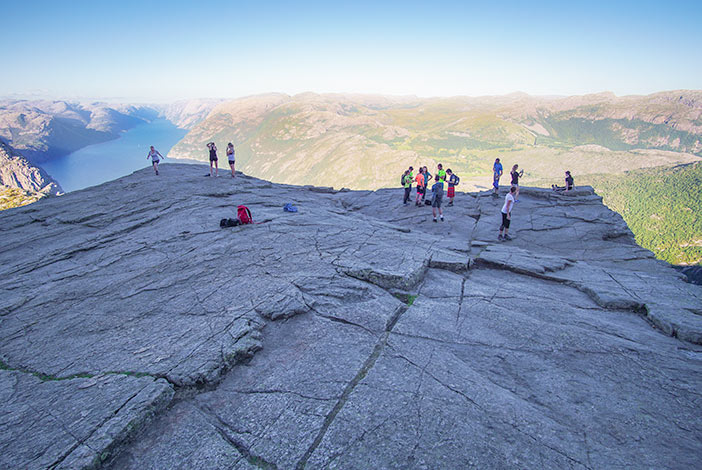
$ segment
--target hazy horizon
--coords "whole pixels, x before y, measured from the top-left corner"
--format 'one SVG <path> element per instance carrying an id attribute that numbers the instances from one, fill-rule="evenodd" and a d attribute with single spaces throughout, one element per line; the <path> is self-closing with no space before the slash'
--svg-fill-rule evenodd
<path id="1" fill-rule="evenodd" d="M 519 91 L 536 96 L 572 96 L 610 91 L 618 96 L 651 94 L 659 91 L 702 88 L 702 61 L 696 60 L 702 47 L 702 34 L 694 21 L 702 15 L 702 3 L 689 1 L 641 2 L 503 2 L 499 5 L 458 1 L 331 4 L 316 1 L 294 4 L 211 1 L 199 2 L 73 2 L 69 4 L 32 0 L 4 7 L 6 37 L 17 39 L 0 44 L 5 67 L 14 72 L 0 76 L 0 96 L 59 99 L 93 99 L 160 103 L 207 97 L 232 99 L 275 91 L 291 95 L 307 92 L 433 97 L 504 95 Z"/>
<path id="2" fill-rule="evenodd" d="M 158 100 L 153 100 L 124 97 L 70 96 L 28 95 L 16 94 L 0 95 L 0 100 L 37 101 L 60 101 L 86 103 L 91 102 L 95 103 L 118 104 L 162 105 L 191 100 L 215 100 L 230 101 L 258 96 L 273 95 L 279 94 L 294 97 L 309 94 L 314 94 L 322 96 L 361 96 L 416 99 L 423 100 L 461 98 L 475 99 L 516 95 L 524 95 L 535 98 L 548 99 L 558 99 L 579 96 L 585 96 L 611 94 L 618 98 L 648 96 L 661 93 L 684 92 L 695 92 L 702 91 L 701 89 L 670 89 L 658 90 L 644 94 L 618 94 L 608 90 L 597 91 L 589 93 L 564 95 L 565 94 L 533 94 L 521 91 L 516 91 L 500 94 L 468 95 L 444 95 L 424 96 L 416 94 L 397 94 L 368 92 L 364 93 L 336 91 L 329 92 L 304 91 L 297 93 L 287 93 L 279 91 L 262 92 L 254 94 L 228 97 L 205 96 L 188 98 L 181 98 Z"/>

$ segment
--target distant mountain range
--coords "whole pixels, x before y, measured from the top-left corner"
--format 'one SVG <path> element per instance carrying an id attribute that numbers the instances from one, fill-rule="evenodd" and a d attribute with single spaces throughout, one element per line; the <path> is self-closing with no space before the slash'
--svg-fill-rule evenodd
<path id="1" fill-rule="evenodd" d="M 186 100 L 167 105 L 83 103 L 60 101 L 0 101 L 0 139 L 5 145 L 5 154 L 25 158 L 20 166 L 5 165 L 1 184 L 35 192 L 34 182 L 46 182 L 48 189 L 39 189 L 38 196 L 56 191 L 56 183 L 39 170 L 42 163 L 89 145 L 118 137 L 122 131 L 160 117 L 190 131 L 169 153 L 169 157 L 208 161 L 207 142 L 216 141 L 222 154 L 221 166 L 226 166 L 225 147 L 229 141 L 235 144 L 238 170 L 273 182 L 368 189 L 397 186 L 402 171 L 410 165 L 435 168 L 439 161 L 462 177 L 459 190 L 489 189 L 494 158 L 501 158 L 506 174 L 515 163 L 525 170 L 523 184 L 545 186 L 562 182 L 564 170 L 572 170 L 576 183 L 591 183 L 613 209 L 623 214 L 641 244 L 672 263 L 693 264 L 702 262 L 702 223 L 696 213 L 702 202 L 699 194 L 702 150 L 702 91 L 682 90 L 639 96 L 618 97 L 610 93 L 565 97 L 537 97 L 519 93 L 501 96 L 429 98 L 307 93 L 297 95 L 267 94 L 232 100 Z M 655 205 L 642 203 L 648 198 L 657 200 Z M 645 182 L 643 191 L 637 182 Z"/>
<path id="2" fill-rule="evenodd" d="M 235 144 L 240 168 L 247 173 L 277 182 L 301 184 L 316 183 L 363 190 L 395 185 L 404 167 L 425 164 L 433 168 L 439 162 L 451 166 L 476 187 L 489 185 L 484 176 L 490 174 L 493 160 L 502 156 L 506 168 L 516 162 L 527 171 L 527 181 L 548 178 L 559 180 L 566 167 L 577 174 L 622 172 L 630 169 L 694 162 L 702 153 L 702 91 L 674 91 L 645 96 L 617 97 L 610 93 L 562 98 L 547 98 L 518 94 L 497 97 L 424 99 L 409 97 L 304 94 L 293 96 L 278 94 L 256 96 L 221 103 L 178 144 L 171 151 L 169 156 L 208 161 L 206 143 L 213 140 L 223 149 L 229 140 Z"/>
<path id="3" fill-rule="evenodd" d="M 246 173 L 275 182 L 369 189 L 398 186 L 399 176 L 409 166 L 426 165 L 433 170 L 439 161 L 462 177 L 460 190 L 488 189 L 492 182 L 492 166 L 495 158 L 501 158 L 506 174 L 514 163 L 525 169 L 523 184 L 549 187 L 553 183 L 563 184 L 564 170 L 571 170 L 577 184 L 591 183 L 605 198 L 605 202 L 624 216 L 642 245 L 672 263 L 694 264 L 702 262 L 702 219 L 696 214 L 702 206 L 700 173 L 702 150 L 702 91 L 684 90 L 637 96 L 618 97 L 610 93 L 567 97 L 535 97 L 520 93 L 503 96 L 438 98 L 394 97 L 306 93 L 294 96 L 272 94 L 249 97 L 220 103 L 173 148 L 168 156 L 208 161 L 207 142 L 215 141 L 222 152 L 229 141 L 235 144 L 238 168 Z M 670 183 L 663 187 L 653 175 L 659 175 Z M 510 183 L 507 174 L 501 183 Z M 654 198 L 657 204 L 645 203 Z"/>

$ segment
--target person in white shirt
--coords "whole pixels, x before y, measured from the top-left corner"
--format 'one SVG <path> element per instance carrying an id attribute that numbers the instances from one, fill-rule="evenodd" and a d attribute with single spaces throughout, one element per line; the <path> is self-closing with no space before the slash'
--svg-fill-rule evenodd
<path id="1" fill-rule="evenodd" d="M 228 162 L 230 166 L 232 174 L 232 178 L 236 177 L 235 176 L 235 150 L 233 144 L 230 142 L 227 147 L 226 153 L 228 158 Z"/>
<path id="2" fill-rule="evenodd" d="M 517 188 L 515 185 L 510 188 L 510 192 L 506 195 L 504 204 L 501 211 L 502 219 L 502 224 L 499 230 L 498 240 L 511 240 L 511 238 L 508 234 L 508 232 L 511 220 L 511 211 L 514 205 Z"/>
<path id="3" fill-rule="evenodd" d="M 153 167 L 156 175 L 159 175 L 158 166 L 158 164 L 160 160 L 160 158 L 165 158 L 153 147 L 155 146 L 150 146 L 150 150 L 146 157 L 147 159 L 151 158 Z"/>

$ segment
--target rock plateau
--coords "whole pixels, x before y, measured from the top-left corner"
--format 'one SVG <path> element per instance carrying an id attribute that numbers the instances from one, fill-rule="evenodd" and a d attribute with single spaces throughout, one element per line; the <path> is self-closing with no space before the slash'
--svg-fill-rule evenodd
<path id="1" fill-rule="evenodd" d="M 486 193 L 458 194 L 455 207 L 446 207 L 446 222 L 432 223 L 429 207 L 401 206 L 402 190 L 352 191 L 275 184 L 245 176 L 204 178 L 204 166 L 166 164 L 158 177 L 149 169 L 97 186 L 1 213 L 0 290 L 0 468 L 224 469 L 289 468 L 698 468 L 702 457 L 702 288 L 683 281 L 683 276 L 636 244 L 624 221 L 587 188 L 567 196 L 525 187 L 513 213 L 513 241 L 496 242 L 502 202 Z M 221 229 L 219 219 L 233 216 L 237 204 L 250 206 L 257 224 Z M 283 212 L 285 202 L 296 203 L 299 213 Z"/>

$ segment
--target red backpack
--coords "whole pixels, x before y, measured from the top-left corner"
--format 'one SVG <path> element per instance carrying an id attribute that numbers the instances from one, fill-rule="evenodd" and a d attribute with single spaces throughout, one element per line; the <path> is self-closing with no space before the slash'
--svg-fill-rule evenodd
<path id="1" fill-rule="evenodd" d="M 241 224 L 249 224 L 253 223 L 253 221 L 252 216 L 250 211 L 247 207 L 243 205 L 239 205 L 237 208 L 237 216 Z"/>

